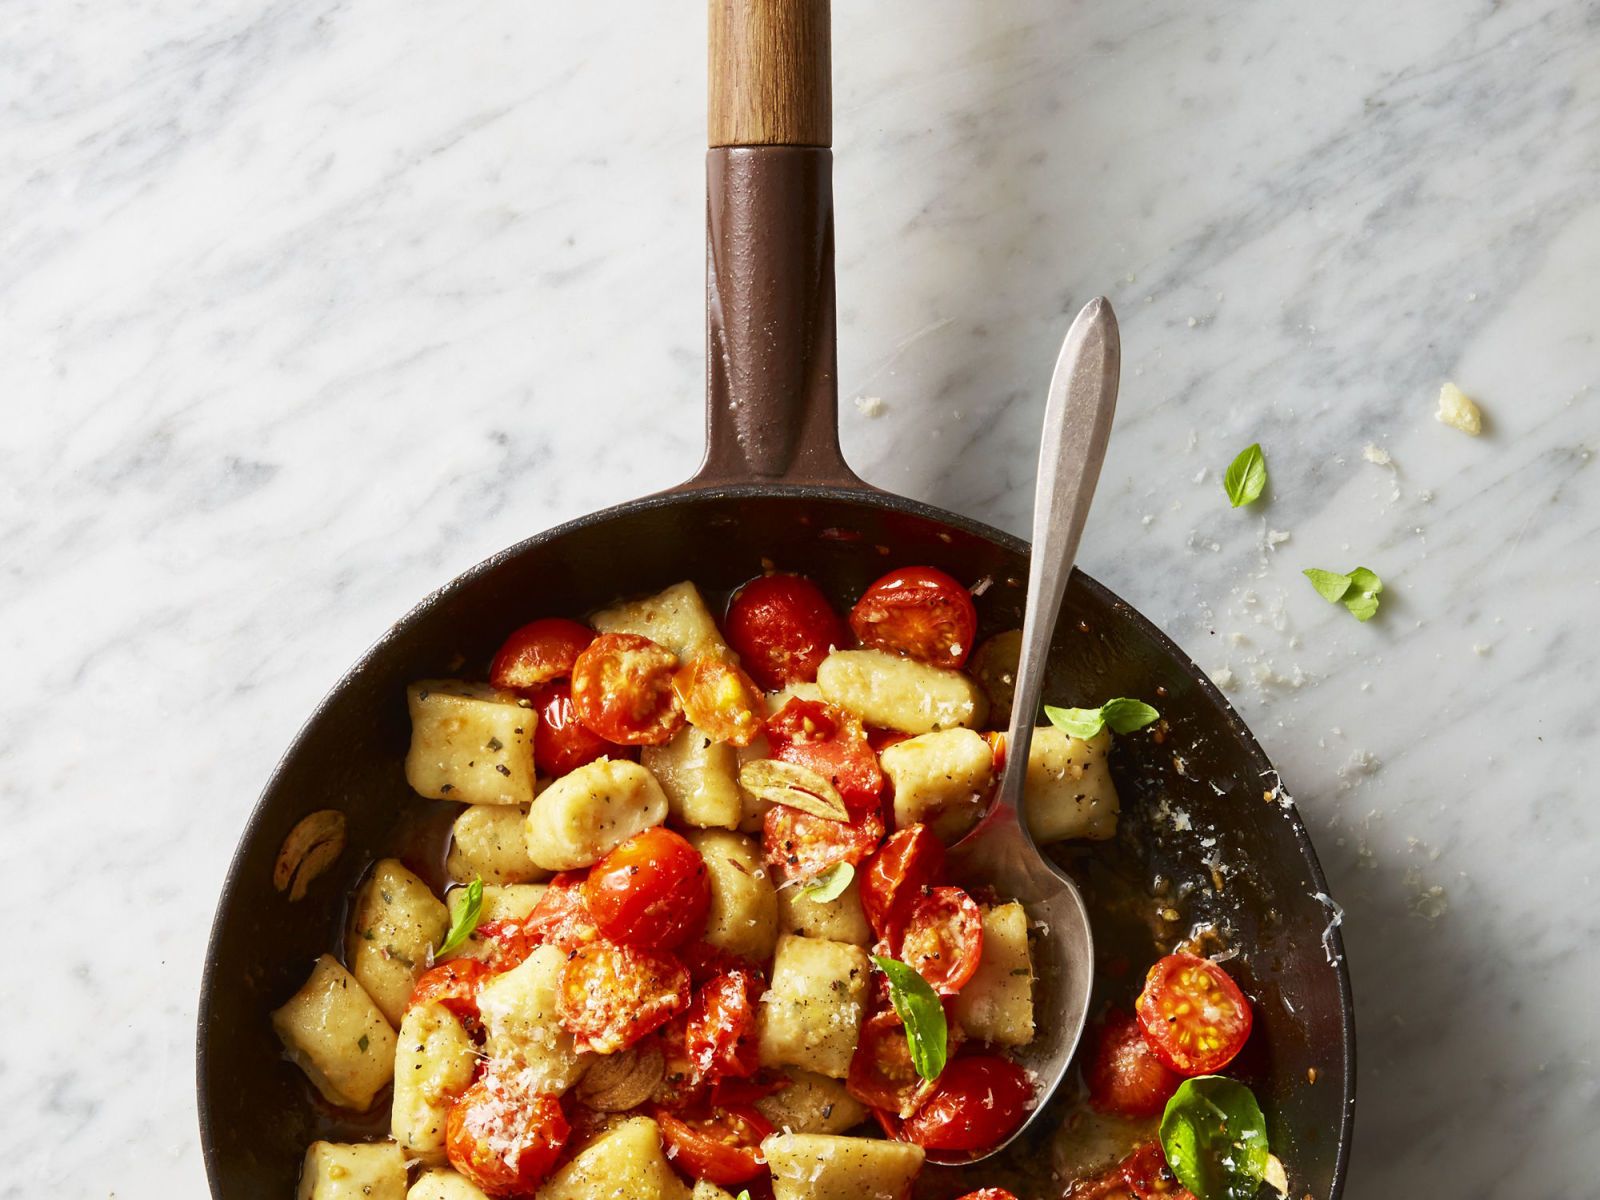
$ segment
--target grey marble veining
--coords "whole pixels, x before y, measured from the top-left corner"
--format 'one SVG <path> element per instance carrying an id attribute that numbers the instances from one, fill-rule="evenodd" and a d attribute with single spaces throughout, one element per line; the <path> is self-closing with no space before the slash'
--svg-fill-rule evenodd
<path id="1" fill-rule="evenodd" d="M 1303 5 L 887 2 L 838 6 L 835 56 L 843 441 L 872 481 L 1021 531 L 1047 371 L 1069 312 L 1103 291 L 1122 317 L 1126 367 L 1119 425 L 1081 560 L 1223 680 L 1296 794 L 1341 904 L 1359 1006 L 1361 1074 L 1352 1198 L 1440 1195 L 1542 1200 L 1594 1194 L 1600 922 L 1593 905 L 1600 594 L 1600 6 L 1590 0 Z M 703 23 L 696 5 L 635 6 L 624 19 L 581 6 L 151 1 L 96 6 L 16 0 L 0 9 L 0 628 L 9 682 L 0 706 L 0 851 L 12 936 L 0 1078 L 13 1088 L 13 1155 L 0 1196 L 201 1196 L 192 1095 L 191 1034 L 204 935 L 231 844 L 272 763 L 326 687 L 415 598 L 496 549 L 557 521 L 673 483 L 692 472 L 701 442 Z M 1382 615 L 1366 626 L 1322 602 L 1298 572 L 1361 563 L 1387 580 Z M 1273 478 L 1266 504 L 1230 511 L 1218 476 L 1251 440 L 1265 445 Z M 1447 378 L 1482 401 L 1488 430 L 1474 441 L 1433 421 L 1434 394 Z"/>

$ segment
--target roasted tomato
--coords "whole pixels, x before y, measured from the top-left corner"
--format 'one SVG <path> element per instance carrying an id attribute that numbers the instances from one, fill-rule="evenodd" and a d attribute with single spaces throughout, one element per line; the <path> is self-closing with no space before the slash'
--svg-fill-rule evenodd
<path id="1" fill-rule="evenodd" d="M 462 958 L 440 964 L 424 972 L 417 980 L 407 1004 L 408 1008 L 430 1002 L 438 1002 L 464 1021 L 475 1021 L 478 1017 L 478 986 L 489 970 L 481 961 Z"/>
<path id="2" fill-rule="evenodd" d="M 1180 1184 L 1168 1166 L 1159 1142 L 1151 1141 L 1136 1147 L 1118 1167 L 1121 1178 L 1128 1189 L 1137 1200 L 1195 1200 L 1194 1196 Z"/>
<path id="3" fill-rule="evenodd" d="M 891 835 L 868 861 L 861 876 L 860 895 L 867 919 L 875 934 L 893 946 L 899 944 L 912 907 L 925 891 L 943 874 L 945 867 L 944 847 L 925 825 L 918 823 Z"/>
<path id="4" fill-rule="evenodd" d="M 725 635 L 751 676 L 766 690 L 775 690 L 796 682 L 815 682 L 817 668 L 832 648 L 848 645 L 848 631 L 818 587 L 805 577 L 774 573 L 748 582 L 731 599 L 725 619 Z"/>
<path id="5" fill-rule="evenodd" d="M 1000 1056 L 979 1054 L 952 1060 L 938 1080 L 932 1095 L 902 1126 L 901 1137 L 932 1151 L 956 1156 L 984 1152 L 1000 1144 L 1021 1126 L 1035 1093 L 1023 1068 Z"/>
<path id="6" fill-rule="evenodd" d="M 699 1076 L 707 1081 L 728 1077 L 740 1078 L 754 1075 L 759 1065 L 757 1015 L 761 996 L 766 989 L 761 977 L 753 971 L 736 970 L 719 975 L 700 987 L 695 994 L 688 1010 L 685 1034 L 687 1052 Z"/>
<path id="7" fill-rule="evenodd" d="M 538 687 L 553 680 L 569 677 L 579 655 L 597 636 L 588 626 L 564 618 L 543 618 L 520 627 L 509 636 L 495 655 L 490 668 L 490 680 L 494 686 L 524 691 Z"/>
<path id="8" fill-rule="evenodd" d="M 976 612 L 969 591 L 949 575 L 933 567 L 909 567 L 890 572 L 869 586 L 848 616 L 851 629 L 864 646 L 896 652 L 939 667 L 959 669 L 972 651 L 977 625 Z"/>
<path id="9" fill-rule="evenodd" d="M 675 655 L 652 640 L 634 634 L 602 634 L 580 654 L 571 672 L 572 702 L 578 718 L 590 731 L 612 742 L 627 745 L 660 744 L 670 740 L 683 725 L 684 717 L 671 684 L 678 663 Z"/>
<path id="10" fill-rule="evenodd" d="M 1218 964 L 1191 954 L 1171 954 L 1158 961 L 1148 973 L 1143 991 L 1135 1002 L 1135 1010 L 1149 1046 L 1164 1063 L 1182 1076 L 1190 1077 L 1218 1072 L 1236 1056 L 1248 1039 L 1254 1017 L 1249 1003 L 1232 978 Z"/>
<path id="11" fill-rule="evenodd" d="M 655 950 L 672 950 L 703 932 L 711 897 L 708 875 L 700 854 L 680 835 L 658 825 L 623 842 L 592 867 L 582 887 L 585 906 L 603 936 L 617 943 Z"/>
<path id="12" fill-rule="evenodd" d="M 859 719 L 827 702 L 792 699 L 767 721 L 767 734 L 773 758 L 808 768 L 830 779 L 852 813 L 874 808 L 879 804 L 884 785 L 884 775 Z"/>
<path id="13" fill-rule="evenodd" d="M 672 685 L 684 713 L 690 722 L 714 741 L 729 743 L 738 747 L 746 747 L 762 733 L 765 719 L 764 696 L 747 674 L 736 665 L 714 656 L 702 656 L 681 667 L 672 678 Z"/>
<path id="14" fill-rule="evenodd" d="M 933 1091 L 935 1085 L 920 1078 L 913 1063 L 904 1025 L 896 1013 L 888 1008 L 875 1013 L 865 1021 L 849 1068 L 846 1084 L 849 1093 L 874 1110 L 880 1110 L 902 1118 L 911 1115 Z"/>
<path id="15" fill-rule="evenodd" d="M 557 1096 L 532 1094 L 490 1072 L 471 1085 L 450 1108 L 446 1121 L 446 1147 L 449 1163 L 491 1197 L 525 1196 L 535 1191 L 556 1162 L 569 1135 L 569 1127 Z"/>
<path id="16" fill-rule="evenodd" d="M 681 1170 L 693 1178 L 728 1187 L 747 1182 L 762 1171 L 764 1163 L 760 1148 L 762 1140 L 774 1132 L 774 1127 L 752 1106 L 739 1106 L 692 1114 L 657 1109 L 654 1114 L 660 1129 L 668 1158 Z"/>
<path id="17" fill-rule="evenodd" d="M 539 943 L 529 936 L 523 923 L 515 920 L 498 919 L 480 922 L 470 937 L 478 943 L 477 957 L 491 974 L 507 971 L 522 963 Z"/>
<path id="18" fill-rule="evenodd" d="M 707 1088 L 689 1055 L 687 1044 L 687 1012 L 681 1012 L 670 1019 L 650 1041 L 660 1049 L 663 1056 L 663 1076 L 652 1096 L 654 1102 L 673 1109 L 681 1109 L 703 1102 Z"/>
<path id="19" fill-rule="evenodd" d="M 1182 1080 L 1154 1055 L 1132 1014 L 1115 1009 L 1106 1015 L 1098 1030 L 1093 1052 L 1085 1072 L 1092 1107 L 1103 1113 L 1133 1118 L 1159 1115 Z"/>
<path id="20" fill-rule="evenodd" d="M 767 862 L 779 869 L 786 881 L 807 879 L 840 862 L 861 863 L 875 849 L 885 833 L 884 821 L 878 812 L 866 812 L 848 823 L 808 814 L 784 805 L 773 805 L 763 819 L 762 845 Z"/>
<path id="21" fill-rule="evenodd" d="M 943 994 L 954 994 L 972 978 L 981 960 L 984 939 L 982 912 L 968 893 L 958 887 L 935 887 L 928 890 L 911 905 L 899 947 L 899 957 L 919 972 L 935 990 Z"/>
<path id="22" fill-rule="evenodd" d="M 610 742 L 593 732 L 578 719 L 573 706 L 570 685 L 564 682 L 550 684 L 536 691 L 532 698 L 538 718 L 533 737 L 535 763 L 541 773 L 554 777 L 559 777 L 604 756 L 623 757 L 630 749 Z"/>
<path id="23" fill-rule="evenodd" d="M 689 1004 L 690 984 L 687 969 L 671 954 L 653 952 L 603 941 L 590 943 L 572 953 L 563 969 L 557 1001 L 557 1013 L 564 1027 L 574 1036 L 577 1050 L 611 1054 L 627 1048 L 666 1023 Z"/>
<path id="24" fill-rule="evenodd" d="M 553 945 L 568 953 L 583 945 L 596 941 L 600 935 L 586 904 L 583 887 L 585 879 L 584 872 L 571 871 L 558 874 L 551 880 L 523 925 L 524 932 L 533 945 Z"/>
<path id="25" fill-rule="evenodd" d="M 984 1188 L 958 1198 L 958 1200 L 1017 1200 L 1013 1193 L 1001 1188 Z"/>

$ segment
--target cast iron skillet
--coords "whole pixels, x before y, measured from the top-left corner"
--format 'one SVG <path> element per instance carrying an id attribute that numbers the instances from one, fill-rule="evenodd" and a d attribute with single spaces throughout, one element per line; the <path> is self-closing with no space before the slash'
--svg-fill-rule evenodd
<path id="1" fill-rule="evenodd" d="M 844 464 L 837 437 L 827 0 L 711 0 L 711 148 L 708 155 L 708 450 L 701 471 L 682 487 L 575 520 L 500 552 L 427 598 L 382 637 L 326 697 L 278 766 L 248 824 L 223 887 L 208 950 L 198 1017 L 198 1109 L 211 1193 L 220 1200 L 279 1200 L 292 1194 L 303 1150 L 313 1138 L 383 1135 L 388 1105 L 359 1118 L 325 1107 L 277 1046 L 267 1015 L 299 987 L 318 953 L 339 948 L 344 901 L 374 858 L 396 853 L 437 886 L 442 865 L 417 850 L 439 836 L 458 806 L 417 798 L 402 778 L 409 729 L 403 689 L 416 678 L 483 672 L 496 645 L 509 630 L 537 615 L 580 615 L 617 599 L 692 578 L 711 595 L 725 594 L 770 563 L 814 577 L 842 606 L 891 565 L 935 564 L 971 584 L 993 580 L 977 599 L 983 635 L 1019 625 L 1028 546 L 998 529 L 866 486 Z M 1078 706 L 1123 694 L 1154 699 L 1170 726 L 1163 737 L 1121 738 L 1112 766 L 1125 806 L 1123 842 L 1147 869 L 1195 885 L 1194 913 L 1226 927 L 1244 954 L 1232 965 L 1255 1003 L 1256 1031 L 1238 1070 L 1255 1085 L 1269 1116 L 1271 1144 L 1288 1165 L 1294 1196 L 1338 1197 L 1348 1156 L 1354 1077 L 1353 1006 L 1338 933 L 1320 899 L 1326 883 L 1294 809 L 1269 800 L 1277 775 L 1235 712 L 1183 652 L 1129 606 L 1079 571 L 1071 581 L 1055 639 L 1048 696 Z M 298 904 L 273 888 L 273 862 L 287 834 L 307 813 L 329 807 L 347 815 L 349 847 Z M 1098 888 L 1092 853 L 1079 861 L 1092 913 Z M 1223 864 L 1223 891 L 1207 890 L 1215 861 Z M 1119 940 L 1098 914 L 1097 944 Z"/>

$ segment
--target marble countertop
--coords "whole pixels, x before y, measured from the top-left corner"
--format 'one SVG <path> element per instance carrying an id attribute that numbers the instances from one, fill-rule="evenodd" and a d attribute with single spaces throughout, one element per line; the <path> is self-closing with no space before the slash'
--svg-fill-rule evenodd
<path id="1" fill-rule="evenodd" d="M 872 482 L 1022 531 L 1044 386 L 1067 313 L 1104 291 L 1122 316 L 1125 372 L 1118 428 L 1081 561 L 1221 677 L 1296 794 L 1340 902 L 1359 1009 L 1361 1077 L 1350 1197 L 1568 1198 L 1594 1191 L 1600 919 L 1589 899 L 1600 832 L 1595 680 L 1600 673 L 1600 395 L 1600 10 L 1592 0 L 1355 0 L 1342 5 L 889 1 L 838 6 L 835 52 L 843 442 Z M 271 766 L 311 707 L 360 651 L 419 596 L 496 549 L 561 520 L 680 481 L 696 466 L 701 441 L 703 25 L 698 4 L 632 6 L 627 23 L 580 5 L 145 0 L 97 5 L 14 0 L 0 54 L 1 637 L 11 686 L 0 701 L 0 855 L 14 951 L 0 988 L 12 1032 L 0 1045 L 14 1147 L 0 1196 L 202 1196 L 191 1078 L 195 999 L 211 908 L 235 838 Z M 1299 571 L 1360 563 L 1384 576 L 1383 612 L 1366 626 L 1319 599 Z M 1273 474 L 1266 503 L 1230 511 L 1218 475 L 1239 448 L 1259 439 Z M 1447 378 L 1481 400 L 1487 429 L 1476 441 L 1433 420 L 1434 396 Z"/>

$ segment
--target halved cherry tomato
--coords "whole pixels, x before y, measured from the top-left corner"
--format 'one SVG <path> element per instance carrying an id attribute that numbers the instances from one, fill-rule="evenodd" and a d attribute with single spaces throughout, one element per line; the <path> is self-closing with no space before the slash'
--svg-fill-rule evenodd
<path id="1" fill-rule="evenodd" d="M 584 904 L 603 937 L 625 945 L 657 950 L 672 950 L 703 931 L 712 896 L 705 862 L 691 844 L 680 835 L 659 825 L 639 833 L 616 847 L 591 868 L 583 885 Z"/>
<path id="2" fill-rule="evenodd" d="M 848 645 L 848 631 L 818 587 L 808 579 L 794 575 L 772 573 L 746 583 L 731 599 L 724 624 L 728 640 L 753 678 L 766 690 L 775 690 L 792 683 L 815 681 L 818 666 L 832 648 Z"/>
<path id="3" fill-rule="evenodd" d="M 889 1008 L 875 1013 L 864 1022 L 848 1071 L 846 1087 L 850 1094 L 868 1106 L 903 1118 L 911 1115 L 933 1092 L 935 1085 L 919 1077 L 913 1062 L 904 1025 L 896 1013 Z"/>
<path id="4" fill-rule="evenodd" d="M 882 816 L 876 811 L 864 813 L 847 822 L 832 820 L 782 805 L 773 805 L 763 819 L 762 845 L 767 862 L 780 870 L 786 881 L 807 879 L 840 862 L 859 864 L 875 849 L 886 831 Z"/>
<path id="5" fill-rule="evenodd" d="M 959 1200 L 1017 1200 L 1013 1193 L 1001 1188 L 984 1188 L 977 1191 L 969 1193 L 957 1199 Z"/>
<path id="6" fill-rule="evenodd" d="M 498 1197 L 527 1195 L 535 1191 L 558 1159 L 571 1130 L 556 1096 L 530 1093 L 511 1082 L 490 1072 L 471 1085 L 450 1108 L 446 1120 L 446 1152 L 451 1165 L 488 1195 Z"/>
<path id="7" fill-rule="evenodd" d="M 709 1080 L 731 1077 L 739 1078 L 753 1076 L 758 1068 L 758 1014 L 760 998 L 766 988 L 762 980 L 754 971 L 736 970 L 718 976 L 704 985 L 695 993 L 688 1010 L 685 1034 L 687 1051 L 700 1077 Z"/>
<path id="8" fill-rule="evenodd" d="M 861 876 L 860 895 L 867 919 L 875 934 L 893 946 L 898 946 L 913 904 L 942 874 L 945 868 L 944 846 L 925 825 L 919 823 L 893 833 L 868 861 Z"/>
<path id="9" fill-rule="evenodd" d="M 650 639 L 634 634 L 601 634 L 579 656 L 571 672 L 572 702 L 578 719 L 594 733 L 610 741 L 626 745 L 660 744 L 670 740 L 685 720 L 672 687 L 672 676 L 678 664 L 676 656 Z"/>
<path id="10" fill-rule="evenodd" d="M 660 1110 L 655 1113 L 669 1160 L 687 1175 L 725 1187 L 744 1183 L 761 1172 L 765 1162 L 760 1149 L 762 1140 L 774 1132 L 774 1126 L 752 1106 L 737 1106 L 691 1115 Z"/>
<path id="11" fill-rule="evenodd" d="M 550 881 L 533 910 L 523 924 L 523 930 L 533 945 L 553 945 L 567 953 L 599 939 L 600 934 L 588 909 L 583 892 L 584 872 L 570 871 L 558 874 Z"/>
<path id="12" fill-rule="evenodd" d="M 687 969 L 672 955 L 601 941 L 586 945 L 572 953 L 563 969 L 556 1007 L 562 1024 L 574 1037 L 577 1050 L 612 1054 L 629 1047 L 670 1020 L 689 1004 L 690 986 Z"/>
<path id="13" fill-rule="evenodd" d="M 951 1060 L 937 1082 L 934 1093 L 903 1126 L 901 1136 L 931 1151 L 966 1153 L 982 1152 L 997 1146 L 1020 1127 L 1034 1098 L 1034 1089 L 1022 1067 L 997 1055 L 975 1055 Z"/>
<path id="14" fill-rule="evenodd" d="M 1150 1141 L 1137 1146 L 1119 1165 L 1121 1178 L 1136 1200 L 1195 1200 L 1192 1194 L 1180 1184 L 1169 1168 L 1159 1142 Z"/>
<path id="15" fill-rule="evenodd" d="M 747 1078 L 719 1078 L 711 1088 L 710 1098 L 713 1105 L 723 1107 L 754 1103 L 759 1100 L 778 1093 L 793 1085 L 793 1080 L 783 1075 L 765 1074 Z"/>
<path id="16" fill-rule="evenodd" d="M 957 887 L 936 887 L 928 890 L 912 903 L 900 943 L 900 958 L 919 972 L 937 992 L 953 995 L 971 979 L 981 961 L 984 938 L 982 912 L 969 894 Z"/>
<path id="17" fill-rule="evenodd" d="M 714 741 L 745 748 L 762 733 L 765 719 L 765 701 L 761 692 L 747 674 L 736 665 L 714 656 L 701 656 L 680 667 L 672 679 L 673 688 L 688 721 Z"/>
<path id="18" fill-rule="evenodd" d="M 578 622 L 562 618 L 543 618 L 520 627 L 507 638 L 495 655 L 490 668 L 490 681 L 497 687 L 524 691 L 570 675 L 577 657 L 596 637 L 595 631 Z"/>
<path id="19" fill-rule="evenodd" d="M 707 1089 L 689 1054 L 687 1044 L 687 1012 L 680 1012 L 671 1018 L 651 1040 L 661 1050 L 663 1057 L 663 1076 L 651 1097 L 654 1102 L 669 1108 L 680 1109 L 699 1104 L 704 1100 Z"/>
<path id="20" fill-rule="evenodd" d="M 605 740 L 578 720 L 573 705 L 570 685 L 563 682 L 550 684 L 534 692 L 531 698 L 538 717 L 533 740 L 535 763 L 541 773 L 554 777 L 559 777 L 603 756 L 621 757 L 630 749 Z"/>
<path id="21" fill-rule="evenodd" d="M 1246 1044 L 1254 1019 L 1249 1002 L 1232 979 L 1221 967 L 1207 959 L 1188 954 L 1171 954 L 1158 961 L 1149 971 L 1143 990 L 1134 1005 L 1149 1048 L 1168 1066 L 1184 1077 L 1220 1072 Z"/>
<path id="22" fill-rule="evenodd" d="M 879 805 L 885 778 L 859 719 L 847 711 L 824 702 L 794 698 L 768 720 L 767 732 L 772 758 L 812 769 L 831 780 L 852 813 Z"/>
<path id="23" fill-rule="evenodd" d="M 1160 1115 L 1182 1079 L 1158 1059 L 1149 1047 L 1137 1022 L 1130 1013 L 1113 1009 L 1102 1022 L 1085 1075 L 1091 1106 L 1099 1112 L 1133 1118 Z"/>
<path id="24" fill-rule="evenodd" d="M 908 567 L 887 573 L 868 587 L 849 615 L 850 627 L 864 646 L 901 653 L 932 665 L 954 669 L 962 667 L 973 647 L 978 620 L 969 591 L 947 573 L 931 567 Z"/>
<path id="25" fill-rule="evenodd" d="M 692 982 L 697 988 L 724 973 L 737 970 L 757 970 L 752 961 L 703 941 L 691 941 L 677 950 L 677 955 L 689 970 Z"/>
<path id="26" fill-rule="evenodd" d="M 472 935 L 479 945 L 477 958 L 491 974 L 507 971 L 522 963 L 539 943 L 528 934 L 522 921 L 498 919 L 479 923 Z"/>
<path id="27" fill-rule="evenodd" d="M 482 979 L 490 971 L 483 963 L 472 959 L 461 958 L 440 964 L 424 972 L 417 980 L 407 1004 L 408 1009 L 429 1002 L 438 1002 L 462 1020 L 475 1021 L 478 1017 L 478 987 Z"/>

